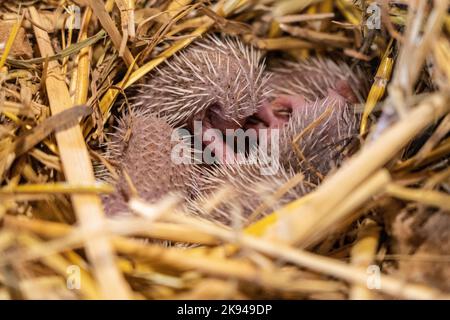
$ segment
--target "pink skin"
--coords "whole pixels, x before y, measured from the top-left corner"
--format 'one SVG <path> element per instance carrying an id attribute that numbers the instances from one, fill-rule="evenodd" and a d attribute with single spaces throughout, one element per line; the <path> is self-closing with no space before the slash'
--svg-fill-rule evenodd
<path id="1" fill-rule="evenodd" d="M 299 95 L 295 96 L 290 96 L 284 95 L 278 97 L 270 102 L 265 102 L 263 105 L 254 116 L 254 122 L 248 121 L 246 125 L 245 124 L 245 129 L 255 129 L 258 133 L 260 129 L 275 128 L 279 128 L 289 121 L 291 114 L 296 111 L 300 111 L 308 105 L 303 97 Z"/>
<path id="2" fill-rule="evenodd" d="M 306 102 L 303 96 L 299 95 L 282 95 L 269 102 L 265 102 L 255 115 L 245 125 L 245 129 L 255 129 L 258 133 L 260 129 L 280 128 L 289 121 L 290 115 L 294 112 L 301 112 L 301 110 L 312 106 Z M 351 103 L 357 103 L 357 99 L 347 81 L 341 80 L 336 83 L 336 89 L 328 89 L 328 96 L 324 99 L 342 100 L 343 102 L 347 101 Z"/>
<path id="3" fill-rule="evenodd" d="M 240 129 L 244 124 L 225 120 L 221 115 L 220 110 L 209 109 L 203 117 L 202 122 L 202 135 L 204 135 L 203 143 L 206 148 L 210 149 L 220 163 L 233 163 L 240 160 L 241 154 L 237 154 L 231 149 L 229 145 L 224 142 L 222 137 L 227 129 Z M 276 128 L 280 127 L 289 120 L 291 113 L 295 110 L 299 110 L 307 106 L 305 99 L 301 96 L 281 96 L 270 103 L 266 102 L 263 105 L 254 116 L 258 121 L 254 123 L 247 122 L 243 129 L 255 129 L 257 133 L 263 128 Z M 206 131 L 213 128 L 219 130 L 222 134 L 216 132 Z"/>
<path id="4" fill-rule="evenodd" d="M 222 133 L 216 132 L 206 132 L 207 129 L 203 128 L 203 143 L 206 149 L 210 150 L 212 152 L 219 163 L 232 163 L 236 160 L 236 156 L 235 151 L 231 149 L 229 145 L 224 142 Z"/>

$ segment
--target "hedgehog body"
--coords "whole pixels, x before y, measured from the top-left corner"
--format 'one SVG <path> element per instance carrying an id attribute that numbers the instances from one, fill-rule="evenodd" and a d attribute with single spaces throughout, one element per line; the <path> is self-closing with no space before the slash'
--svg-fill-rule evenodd
<path id="1" fill-rule="evenodd" d="M 120 119 L 116 130 L 107 146 L 106 158 L 112 162 L 118 169 L 118 178 L 115 182 L 110 175 L 107 180 L 116 185 L 116 192 L 105 197 L 104 201 L 107 214 L 116 214 L 127 209 L 127 199 L 131 193 L 126 177 L 128 175 L 132 184 L 140 197 L 149 202 L 154 202 L 159 200 L 170 193 L 185 194 L 187 181 L 189 181 L 193 165 L 189 163 L 190 151 L 190 146 L 164 119 L 150 114 L 132 114 Z M 174 154 L 175 146 L 180 146 L 184 154 Z M 173 155 L 180 157 L 178 161 L 174 161 Z"/>
<path id="2" fill-rule="evenodd" d="M 287 170 L 280 166 L 271 164 L 269 165 L 265 158 L 249 157 L 242 163 L 224 163 L 217 166 L 204 169 L 196 174 L 196 179 L 191 181 L 192 198 L 188 202 L 188 210 L 192 213 L 225 225 L 246 225 L 251 222 L 287 203 L 294 200 L 311 191 L 309 186 L 300 182 L 291 188 L 287 188 L 279 197 L 272 197 L 277 190 L 286 186 L 295 176 L 294 170 Z M 231 192 L 212 210 L 205 210 L 205 204 L 225 187 Z"/>
<path id="3" fill-rule="evenodd" d="M 260 51 L 244 44 L 240 40 L 229 37 L 223 39 L 210 35 L 196 41 L 166 62 L 146 79 L 146 83 L 136 87 L 137 91 L 134 97 L 134 106 L 148 112 L 157 113 L 165 117 L 171 125 L 176 126 L 191 125 L 194 120 L 204 120 L 212 127 L 223 131 L 227 128 L 238 128 L 248 116 L 254 113 L 265 98 L 266 92 L 267 77 L 264 72 L 264 64 Z"/>
<path id="4" fill-rule="evenodd" d="M 293 168 L 297 172 L 301 171 L 309 182 L 317 184 L 334 168 L 338 167 L 341 163 L 352 151 L 357 144 L 358 140 L 358 128 L 359 118 L 351 104 L 337 94 L 329 93 L 326 98 L 307 104 L 303 111 L 297 110 L 293 112 L 289 121 L 281 130 L 280 135 L 280 160 L 285 167 Z"/>

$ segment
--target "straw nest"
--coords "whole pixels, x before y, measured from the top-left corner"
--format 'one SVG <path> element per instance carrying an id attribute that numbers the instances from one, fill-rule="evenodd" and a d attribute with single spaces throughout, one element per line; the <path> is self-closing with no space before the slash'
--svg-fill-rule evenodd
<path id="1" fill-rule="evenodd" d="M 8 0 L 0 2 L 0 297 L 7 299 L 53 298 L 58 299 L 178 299 L 289 298 L 300 299 L 448 298 L 450 293 L 450 199 L 449 192 L 450 118 L 450 19 L 447 1 L 245 0 L 196 1 L 182 0 L 41 0 L 20 2 Z M 113 186 L 95 181 L 93 163 L 101 163 L 108 168 L 100 147 L 106 140 L 118 107 L 114 102 L 129 87 L 197 38 L 209 32 L 219 32 L 237 36 L 267 53 L 268 63 L 272 57 L 298 61 L 316 55 L 338 57 L 365 68 L 371 88 L 364 104 L 359 106 L 361 114 L 359 150 L 309 194 L 277 208 L 273 213 L 248 226 L 227 228 L 177 213 L 178 198 L 169 197 L 153 205 L 132 197 L 127 205 L 136 215 L 119 221 L 105 217 L 100 196 L 113 192 Z M 233 200 L 233 191 L 218 190 L 205 204 L 205 209 Z M 274 188 L 274 196 L 287 191 Z M 164 241 L 183 245 L 164 245 Z M 376 28 L 378 12 L 381 24 Z"/>

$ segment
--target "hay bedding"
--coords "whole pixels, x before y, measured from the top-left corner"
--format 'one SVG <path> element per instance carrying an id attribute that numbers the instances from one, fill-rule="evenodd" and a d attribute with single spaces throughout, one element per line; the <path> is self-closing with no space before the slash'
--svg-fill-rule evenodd
<path id="1" fill-rule="evenodd" d="M 2 44 L 0 64 L 0 220 L 0 296 L 7 299 L 38 298 L 73 299 L 115 298 L 131 299 L 292 298 L 324 299 L 425 298 L 448 298 L 450 293 L 449 272 L 450 239 L 449 154 L 450 18 L 446 1 L 378 1 L 382 15 L 381 30 L 369 29 L 366 22 L 372 18 L 364 13 L 372 1 L 229 0 L 225 1 L 110 1 L 92 0 L 48 1 L 1 1 L 0 40 Z M 127 205 L 137 215 L 118 221 L 105 218 L 100 195 L 114 192 L 112 185 L 96 182 L 92 163 L 101 163 L 105 170 L 115 170 L 102 156 L 101 147 L 113 129 L 114 117 L 123 111 L 114 101 L 129 87 L 198 37 L 210 31 L 232 34 L 267 52 L 268 62 L 276 59 L 299 60 L 318 55 L 339 57 L 364 68 L 372 89 L 361 106 L 360 149 L 312 192 L 278 208 L 275 212 L 243 229 L 237 227 L 227 228 L 177 213 L 178 199 L 170 197 L 152 205 L 133 196 Z M 231 190 L 220 190 L 205 203 L 206 207 L 233 199 Z M 368 289 L 368 276 L 380 270 L 381 285 L 375 290 Z M 196 246 L 169 246 L 156 240 Z"/>

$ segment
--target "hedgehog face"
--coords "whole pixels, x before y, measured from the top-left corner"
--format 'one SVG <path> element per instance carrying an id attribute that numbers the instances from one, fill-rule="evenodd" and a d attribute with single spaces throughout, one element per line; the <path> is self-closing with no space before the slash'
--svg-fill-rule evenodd
<path id="1" fill-rule="evenodd" d="M 267 128 L 280 128 L 290 121 L 291 115 L 295 112 L 300 113 L 308 107 L 304 97 L 299 95 L 295 96 L 288 96 L 284 95 L 278 97 L 270 102 L 264 103 L 257 113 L 251 117 L 248 118 L 244 128 L 249 129 L 253 129 L 257 130 Z"/>
<path id="2" fill-rule="evenodd" d="M 280 158 L 282 163 L 287 166 L 303 172 L 310 182 L 316 183 L 326 175 L 335 165 L 339 163 L 344 149 L 349 145 L 355 135 L 358 121 L 352 107 L 352 96 L 348 94 L 348 85 L 344 82 L 336 86 L 339 91 L 328 89 L 325 97 L 309 103 L 303 95 L 281 95 L 264 104 L 257 113 L 248 120 L 244 127 L 255 129 L 258 133 L 258 137 L 267 133 L 267 141 L 270 143 L 272 129 L 280 128 Z M 263 131 L 259 129 L 268 129 Z"/>
<path id="3" fill-rule="evenodd" d="M 264 128 L 280 128 L 289 122 L 291 115 L 295 112 L 305 115 L 309 113 L 307 109 L 312 107 L 318 99 L 341 101 L 342 104 L 351 103 L 357 103 L 358 99 L 350 86 L 349 80 L 337 80 L 333 87 L 325 88 L 321 88 L 321 93 L 317 92 L 317 98 L 311 101 L 312 97 L 308 97 L 308 94 L 281 94 L 274 96 L 260 108 L 257 113 L 247 119 L 245 126 L 246 129 L 252 128 L 258 130 Z M 284 82 L 286 87 L 293 87 L 292 83 L 298 80 L 297 74 L 294 74 L 289 80 Z M 280 83 L 279 75 L 274 79 Z"/>
<path id="4" fill-rule="evenodd" d="M 357 141 L 357 136 L 358 118 L 348 100 L 334 90 L 329 89 L 327 96 L 312 103 L 306 103 L 303 108 L 299 108 L 293 112 L 290 119 L 283 127 L 280 133 L 280 158 L 283 164 L 293 168 L 304 173 L 308 181 L 314 184 L 318 183 L 334 168 L 339 165 L 347 152 L 351 152 Z"/>

